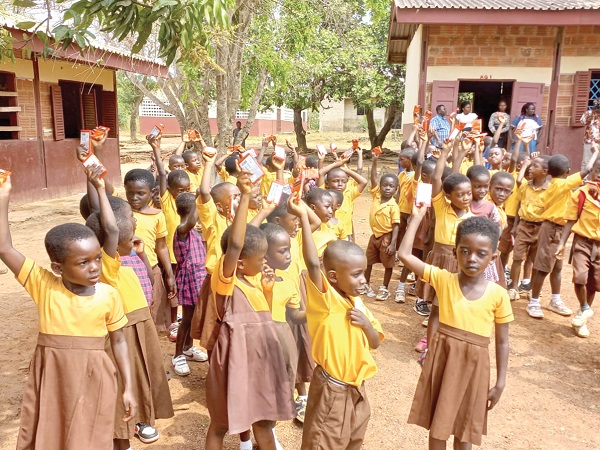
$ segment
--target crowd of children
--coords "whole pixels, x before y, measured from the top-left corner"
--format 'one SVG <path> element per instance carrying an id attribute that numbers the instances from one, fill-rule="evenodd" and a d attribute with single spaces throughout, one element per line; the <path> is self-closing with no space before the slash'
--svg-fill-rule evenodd
<path id="1" fill-rule="evenodd" d="M 174 416 L 158 335 L 165 332 L 175 344 L 171 359 L 173 373 L 183 377 L 191 374 L 190 361 L 209 362 L 205 396 L 210 418 L 204 449 L 222 449 L 225 433 L 239 434 L 241 450 L 252 449 L 251 432 L 261 450 L 282 449 L 275 432 L 276 422 L 295 419 L 303 423 L 301 449 L 361 449 L 371 412 L 364 383 L 378 372 L 372 353 L 384 339 L 383 329 L 361 296 L 388 301 L 395 266 L 401 264 L 394 300 L 398 304 L 415 295 L 414 311 L 424 317 L 427 332 L 416 346 L 423 367 L 408 420 L 429 430 L 429 449 L 444 449 L 449 436 L 454 436 L 454 448 L 467 449 L 479 444 L 487 429 L 487 413 L 498 401 L 505 386 L 509 353 L 508 323 L 514 320 L 511 302 L 525 295 L 529 317 L 542 318 L 541 289 L 548 275 L 552 293 L 546 309 L 566 317 L 573 314 L 561 299 L 561 272 L 567 239 L 574 232 L 572 251 L 574 290 L 580 305 L 571 322 L 576 336 L 587 337 L 595 292 L 600 290 L 600 166 L 597 143 L 583 171 L 570 175 L 570 161 L 562 155 L 529 154 L 529 137 L 517 130 L 512 151 L 497 146 L 505 117 L 498 115 L 499 127 L 493 137 L 474 130 L 452 134 L 439 148 L 431 145 L 432 132 L 419 117 L 398 158 L 398 173 L 379 172 L 379 147 L 370 152 L 370 238 L 365 250 L 354 242 L 354 202 L 369 184 L 363 176 L 363 151 L 356 141 L 339 156 L 335 144 L 304 157 L 291 146 L 281 147 L 274 136 L 264 139 L 260 151 L 234 146 L 221 153 L 207 146 L 197 132 L 189 133 L 169 158 L 163 158 L 160 133 L 148 135 L 153 164 L 150 169 L 132 169 L 124 176 L 124 199 L 115 194 L 100 164 L 86 164 L 87 190 L 80 207 L 86 225 L 68 223 L 51 229 L 44 239 L 52 270 L 43 269 L 12 247 L 8 216 L 11 176 L 0 184 L 0 257 L 35 301 L 39 316 L 39 333 L 23 401 L 17 449 L 128 449 L 134 435 L 147 444 L 160 438 L 154 420 Z M 91 148 L 78 147 L 76 157 L 85 163 L 91 151 L 101 160 L 105 136 L 92 141 Z M 490 388 L 489 341 L 495 332 L 497 384 Z M 383 281 L 377 292 L 371 285 L 373 264 L 383 264 Z M 349 167 L 355 157 L 356 171 Z"/>

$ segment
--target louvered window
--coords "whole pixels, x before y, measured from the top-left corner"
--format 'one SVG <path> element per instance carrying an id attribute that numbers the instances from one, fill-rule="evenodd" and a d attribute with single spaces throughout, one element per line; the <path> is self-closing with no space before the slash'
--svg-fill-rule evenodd
<path id="1" fill-rule="evenodd" d="M 596 71 L 580 71 L 575 74 L 573 97 L 573 107 L 571 121 L 571 126 L 583 126 L 580 122 L 581 117 L 585 111 L 592 107 L 594 100 L 600 98 L 600 72 Z"/>
<path id="2" fill-rule="evenodd" d="M 18 104 L 18 100 L 15 82 L 15 74 L 8 72 L 0 72 L 0 139 L 18 139 L 21 128 L 18 122 L 18 113 L 21 112 L 21 108 Z"/>

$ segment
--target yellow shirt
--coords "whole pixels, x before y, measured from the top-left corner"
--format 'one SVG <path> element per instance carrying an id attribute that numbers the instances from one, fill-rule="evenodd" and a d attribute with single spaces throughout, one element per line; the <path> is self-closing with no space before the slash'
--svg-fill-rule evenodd
<path id="1" fill-rule="evenodd" d="M 471 160 L 463 159 L 463 161 L 462 161 L 459 169 L 459 173 L 466 175 L 468 169 L 474 165 L 474 161 Z"/>
<path id="2" fill-rule="evenodd" d="M 248 209 L 247 214 L 247 223 L 249 223 L 258 215 L 259 211 L 260 210 L 252 209 Z"/>
<path id="3" fill-rule="evenodd" d="M 201 197 L 197 197 L 197 207 L 199 219 L 202 226 L 203 236 L 206 240 L 206 271 L 212 275 L 218 261 L 222 256 L 222 252 L 220 242 L 221 237 L 224 233 L 228 226 L 227 219 L 217 211 L 216 206 L 212 198 L 206 203 L 201 203 Z"/>
<path id="4" fill-rule="evenodd" d="M 328 244 L 333 241 L 337 239 L 335 232 L 328 223 L 326 224 L 322 223 L 317 230 L 313 231 L 312 235 L 317 251 L 318 257 L 322 258 L 325 250 Z M 302 270 L 307 270 L 303 255 L 302 250 L 302 245 L 301 232 L 299 232 L 300 240 L 300 251 Z"/>
<path id="5" fill-rule="evenodd" d="M 286 322 L 286 308 L 295 309 L 300 309 L 300 303 L 298 286 L 286 271 L 277 271 L 277 276 L 282 278 L 280 280 L 276 280 L 273 290 L 273 296 L 271 308 L 272 320 L 278 322 Z"/>
<path id="6" fill-rule="evenodd" d="M 541 216 L 542 220 L 547 220 L 560 225 L 564 225 L 568 222 L 564 217 L 566 207 L 571 196 L 572 190 L 583 185 L 583 180 L 580 171 L 565 178 L 552 178 L 544 196 L 544 209 Z"/>
<path id="7" fill-rule="evenodd" d="M 238 279 L 235 273 L 230 277 L 223 276 L 223 263 L 224 255 L 217 262 L 218 266 L 215 275 L 211 277 L 211 291 L 215 294 L 223 296 L 232 296 L 236 286 L 244 293 L 250 304 L 255 311 L 270 311 L 269 305 L 263 293 L 261 286 L 256 284 L 256 281 L 261 279 L 256 277 L 251 278 L 244 277 L 251 285 L 249 285 Z"/>
<path id="8" fill-rule="evenodd" d="M 147 301 L 139 280 L 133 269 L 129 267 L 122 266 L 119 254 L 117 253 L 115 258 L 110 257 L 102 249 L 102 269 L 100 281 L 109 285 L 117 289 L 123 301 L 123 309 L 125 314 L 148 307 Z"/>
<path id="9" fill-rule="evenodd" d="M 519 188 L 519 196 L 520 206 L 518 214 L 521 219 L 531 222 L 540 222 L 544 219 L 541 217 L 544 211 L 544 195 L 549 185 L 547 181 L 540 187 L 535 187 L 533 184 L 533 180 L 522 184 Z"/>
<path id="10" fill-rule="evenodd" d="M 387 202 L 381 204 L 381 195 L 379 186 L 378 186 L 370 190 L 372 197 L 372 204 L 370 210 L 370 214 L 369 218 L 370 226 L 374 234 L 377 238 L 387 233 L 391 232 L 393 228 L 393 224 L 400 223 L 400 209 L 394 198 L 390 198 Z"/>
<path id="11" fill-rule="evenodd" d="M 503 231 L 506 227 L 508 223 L 507 219 L 507 215 L 503 207 L 504 206 L 500 206 L 496 205 L 496 208 L 500 217 L 501 225 Z"/>
<path id="12" fill-rule="evenodd" d="M 161 205 L 161 209 L 165 217 L 167 230 L 166 242 L 169 253 L 171 264 L 176 264 L 176 261 L 173 250 L 173 241 L 176 230 L 181 221 L 176 208 L 176 200 L 167 189 L 160 199 Z"/>
<path id="13" fill-rule="evenodd" d="M 291 263 L 287 270 L 287 272 L 294 281 L 299 285 L 299 279 L 302 269 L 303 259 L 302 255 L 301 238 L 301 229 L 296 236 L 290 238 L 290 245 Z"/>
<path id="14" fill-rule="evenodd" d="M 589 185 L 586 185 L 574 192 L 571 196 L 565 212 L 565 219 L 578 221 L 573 225 L 572 230 L 576 234 L 589 239 L 600 241 L 600 201 L 592 197 L 589 192 Z M 579 218 L 578 219 L 579 197 L 582 191 L 585 196 L 585 201 Z"/>
<path id="15" fill-rule="evenodd" d="M 186 169 L 185 171 L 188 175 L 190 180 L 190 192 L 195 194 L 197 190 L 200 186 L 204 171 L 204 166 L 200 166 L 202 167 L 199 169 L 197 174 L 195 174 Z"/>
<path id="16" fill-rule="evenodd" d="M 459 223 L 470 217 L 476 216 L 469 209 L 459 218 L 450 203 L 446 198 L 442 189 L 442 191 L 432 198 L 432 203 L 435 213 L 435 242 L 446 245 L 454 246 L 455 244 L 457 228 Z"/>
<path id="17" fill-rule="evenodd" d="M 444 324 L 482 336 L 490 337 L 494 329 L 494 324 L 508 323 L 514 320 L 511 304 L 506 289 L 495 283 L 489 281 L 482 297 L 476 300 L 469 300 L 465 298 L 460 288 L 457 274 L 449 272 L 436 266 L 426 265 L 424 271 L 423 280 L 431 285 L 436 291 L 439 310 L 439 321 Z"/>
<path id="18" fill-rule="evenodd" d="M 145 247 L 145 252 L 152 267 L 158 264 L 158 258 L 155 250 L 156 246 L 156 240 L 162 238 L 166 238 L 168 233 L 165 216 L 162 211 L 161 211 L 156 214 L 146 214 L 134 211 L 134 216 L 137 222 L 135 234 L 144 241 Z"/>
<path id="19" fill-rule="evenodd" d="M 312 355 L 315 362 L 334 378 L 348 384 L 359 386 L 366 380 L 374 376 L 377 372 L 377 366 L 371 354 L 368 338 L 365 333 L 360 327 L 352 325 L 347 315 L 350 309 L 355 308 L 363 312 L 383 340 L 384 336 L 381 325 L 364 304 L 360 297 L 343 297 L 332 287 L 322 272 L 323 286 L 317 287 L 308 276 L 307 281 L 307 302 L 306 309 L 308 329 L 312 342 Z"/>
<path id="20" fill-rule="evenodd" d="M 264 168 L 263 167 L 264 175 L 260 180 L 261 182 L 260 187 L 261 195 L 264 199 L 267 197 L 270 190 L 272 184 L 277 178 L 277 172 L 271 172 Z"/>
<path id="21" fill-rule="evenodd" d="M 340 235 L 339 239 L 346 239 L 347 237 L 352 235 L 353 227 L 352 223 L 354 206 L 354 201 L 361 195 L 361 191 L 359 191 L 357 183 L 354 179 L 349 179 L 343 193 L 343 200 L 342 204 L 335 214 L 335 216 L 340 222 Z"/>
<path id="22" fill-rule="evenodd" d="M 61 278 L 49 271 L 40 267 L 32 259 L 26 259 L 18 275 L 17 279 L 34 301 L 37 307 L 40 333 L 68 336 L 103 337 L 110 332 L 118 330 L 127 324 L 127 318 L 123 310 L 123 303 L 118 291 L 109 285 L 97 282 L 95 294 L 91 296 L 79 296 L 69 291 L 64 285 Z"/>
<path id="23" fill-rule="evenodd" d="M 519 201 L 519 188 L 517 185 L 518 172 L 514 170 L 511 174 L 515 181 L 515 186 L 511 194 L 504 203 L 504 210 L 506 211 L 506 215 L 510 217 L 515 217 L 517 214 L 518 205 Z"/>
<path id="24" fill-rule="evenodd" d="M 228 182 L 237 185 L 237 177 L 230 175 L 227 171 L 223 165 L 218 172 L 218 173 L 220 177 L 223 182 Z"/>
<path id="25" fill-rule="evenodd" d="M 401 213 L 410 214 L 414 203 L 414 196 L 412 186 L 413 188 L 414 171 L 408 172 L 405 170 L 398 175 L 399 183 L 399 199 L 398 203 Z"/>

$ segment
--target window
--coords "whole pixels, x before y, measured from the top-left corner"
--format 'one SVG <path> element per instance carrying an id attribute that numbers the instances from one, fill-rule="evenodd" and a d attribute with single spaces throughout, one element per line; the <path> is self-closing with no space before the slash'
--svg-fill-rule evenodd
<path id="1" fill-rule="evenodd" d="M 594 100 L 600 98 L 600 72 L 592 72 L 591 76 L 589 94 L 588 104 L 588 108 L 592 108 Z"/>
<path id="2" fill-rule="evenodd" d="M 21 129 L 18 125 L 18 114 L 21 110 L 21 106 L 17 106 L 17 96 L 15 80 L 15 74 L 7 72 L 0 72 L 0 140 L 18 139 L 19 132 Z"/>
<path id="3" fill-rule="evenodd" d="M 139 115 L 142 117 L 174 117 L 173 115 L 165 111 L 158 105 L 148 98 L 145 97 L 142 102 L 139 109 Z M 165 99 L 164 103 L 167 105 L 170 105 L 169 101 Z"/>
<path id="4" fill-rule="evenodd" d="M 357 110 L 356 115 L 359 116 L 364 116 L 366 113 L 365 107 L 357 107 Z"/>

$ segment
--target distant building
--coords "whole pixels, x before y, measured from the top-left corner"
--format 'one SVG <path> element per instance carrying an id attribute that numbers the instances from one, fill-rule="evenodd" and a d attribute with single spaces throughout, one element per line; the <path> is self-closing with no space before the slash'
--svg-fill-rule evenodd
<path id="1" fill-rule="evenodd" d="M 323 101 L 322 106 L 319 112 L 319 131 L 322 132 L 360 132 L 367 130 L 367 121 L 364 108 L 357 109 L 354 105 L 351 99 L 346 98 L 342 101 Z M 376 108 L 374 111 L 374 118 L 377 129 L 381 128 L 385 120 L 386 108 Z"/>
<path id="2" fill-rule="evenodd" d="M 264 112 L 258 113 L 252 126 L 249 132 L 249 136 L 256 136 L 269 135 L 281 133 L 290 133 L 294 131 L 293 124 L 293 110 L 288 108 L 274 106 Z M 166 112 L 158 105 L 146 96 L 139 108 L 140 129 L 142 133 L 146 133 L 150 131 L 157 122 L 159 122 L 165 125 L 164 134 L 180 134 L 180 127 L 176 117 Z M 209 121 L 213 135 L 218 132 L 216 102 L 209 107 Z M 244 126 L 249 114 L 247 111 L 237 111 L 236 116 L 236 120 L 242 122 L 242 126 Z M 307 117 L 307 112 L 303 110 L 302 115 L 304 128 L 306 127 Z M 168 104 L 167 100 L 163 101 Z"/>
<path id="3" fill-rule="evenodd" d="M 539 141 L 538 150 L 570 154 L 572 167 L 578 167 L 581 160 L 581 146 L 584 130 L 578 121 L 582 114 L 600 94 L 600 1 L 540 0 L 483 0 L 472 2 L 457 0 L 393 0 L 392 5 L 388 50 L 388 60 L 393 63 L 406 63 L 406 80 L 403 119 L 405 133 L 411 128 L 413 107 L 417 103 L 433 111 L 437 105 L 444 104 L 448 110 L 458 107 L 459 93 L 472 95 L 474 112 L 487 120 L 501 98 L 506 100 L 511 118 L 519 114 L 524 103 L 533 102 L 544 124 Z"/>

